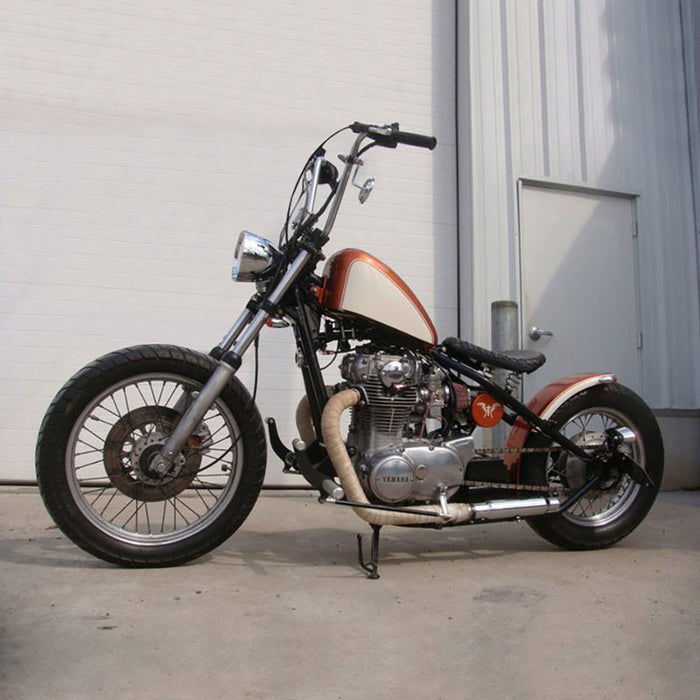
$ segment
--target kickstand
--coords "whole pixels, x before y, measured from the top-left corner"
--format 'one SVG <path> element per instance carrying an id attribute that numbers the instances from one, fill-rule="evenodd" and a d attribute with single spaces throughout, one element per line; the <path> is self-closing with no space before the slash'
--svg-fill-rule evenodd
<path id="1" fill-rule="evenodd" d="M 372 524 L 372 538 L 369 562 L 364 560 L 363 547 L 363 536 L 357 533 L 359 563 L 362 569 L 367 572 L 368 579 L 379 579 L 378 568 L 378 560 L 379 540 L 381 525 Z"/>

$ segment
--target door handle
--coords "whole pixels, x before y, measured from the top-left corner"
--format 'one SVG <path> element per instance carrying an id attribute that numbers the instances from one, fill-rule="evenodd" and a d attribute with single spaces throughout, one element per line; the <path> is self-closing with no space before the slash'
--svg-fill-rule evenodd
<path id="1" fill-rule="evenodd" d="M 544 336 L 551 337 L 555 334 L 551 331 L 541 329 L 536 326 L 532 326 L 529 330 L 528 336 L 534 341 L 540 340 Z"/>

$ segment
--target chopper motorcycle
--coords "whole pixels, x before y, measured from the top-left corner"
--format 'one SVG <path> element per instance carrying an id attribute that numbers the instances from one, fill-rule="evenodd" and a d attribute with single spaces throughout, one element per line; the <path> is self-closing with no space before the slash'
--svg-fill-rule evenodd
<path id="1" fill-rule="evenodd" d="M 37 480 L 46 508 L 65 535 L 90 554 L 123 566 L 170 566 L 192 560 L 217 547 L 237 530 L 252 510 L 261 489 L 266 466 L 267 437 L 255 400 L 236 375 L 246 354 L 265 326 L 292 326 L 305 390 L 295 415 L 299 436 L 289 448 L 282 443 L 273 418 L 266 419 L 270 445 L 282 461 L 285 472 L 299 474 L 319 493 L 321 502 L 350 508 L 373 529 L 369 557 L 358 534 L 359 562 L 370 578 L 378 578 L 379 531 L 386 525 L 440 529 L 460 525 L 522 519 L 549 542 L 564 548 L 583 550 L 610 546 L 630 533 L 644 519 L 658 492 L 663 470 L 663 442 L 654 416 L 642 399 L 606 372 L 570 375 L 548 385 L 525 404 L 519 400 L 519 380 L 546 362 L 543 354 L 524 350 L 496 352 L 451 336 L 439 342 L 434 325 L 416 296 L 388 266 L 362 250 L 344 249 L 331 256 L 317 272 L 348 185 L 353 184 L 369 148 L 405 145 L 433 150 L 436 138 L 402 131 L 397 124 L 379 126 L 355 123 L 331 135 L 308 159 L 294 188 L 278 244 L 244 231 L 236 241 L 232 279 L 255 284 L 255 292 L 237 320 L 208 355 L 186 348 L 162 345 L 138 345 L 107 354 L 78 371 L 57 394 L 42 421 L 36 451 Z M 475 429 L 492 427 L 503 421 L 512 426 L 504 448 L 484 449 L 475 446 Z M 346 129 L 356 134 L 340 171 L 326 156 L 327 141 Z M 340 361 L 341 382 L 332 387 L 325 384 L 318 354 L 334 350 Z M 374 183 L 371 178 L 357 188 L 364 203 Z"/>

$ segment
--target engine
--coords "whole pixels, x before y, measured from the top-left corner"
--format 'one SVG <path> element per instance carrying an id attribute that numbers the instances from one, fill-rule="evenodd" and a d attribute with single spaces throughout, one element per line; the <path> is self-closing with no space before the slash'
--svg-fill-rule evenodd
<path id="1" fill-rule="evenodd" d="M 380 502 L 395 504 L 405 502 L 435 502 L 454 493 L 462 483 L 467 464 L 474 454 L 473 437 L 465 436 L 445 441 L 432 427 L 440 427 L 445 410 L 452 400 L 450 384 L 441 368 L 410 352 L 399 355 L 376 350 L 355 352 L 344 357 L 341 366 L 341 374 L 346 381 L 363 389 L 366 402 L 354 408 L 347 441 L 354 449 L 355 467 L 366 492 Z"/>

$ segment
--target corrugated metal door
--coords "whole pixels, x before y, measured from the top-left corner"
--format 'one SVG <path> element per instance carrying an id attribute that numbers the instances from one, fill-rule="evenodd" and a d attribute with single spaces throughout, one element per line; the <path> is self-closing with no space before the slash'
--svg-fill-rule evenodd
<path id="1" fill-rule="evenodd" d="M 700 409 L 700 296 L 698 292 L 698 253 L 693 196 L 693 172 L 690 159 L 688 97 L 693 95 L 684 74 L 692 64 L 693 11 L 693 3 L 652 0 L 477 0 L 459 4 L 458 76 L 460 141 L 461 299 L 463 332 L 482 344 L 489 342 L 489 307 L 493 300 L 516 298 L 517 246 L 511 244 L 518 225 L 515 182 L 520 178 L 545 179 L 637 193 L 640 316 L 644 333 L 642 356 L 642 395 L 655 408 Z"/>
<path id="2" fill-rule="evenodd" d="M 530 396 L 548 382 L 572 372 L 593 371 L 615 372 L 623 383 L 639 391 L 641 334 L 639 330 L 635 254 L 635 197 L 606 194 L 595 190 L 541 186 L 534 183 L 520 183 L 521 267 L 521 295 L 523 347 L 544 352 L 548 363 L 534 375 L 526 380 L 525 395 Z"/>

